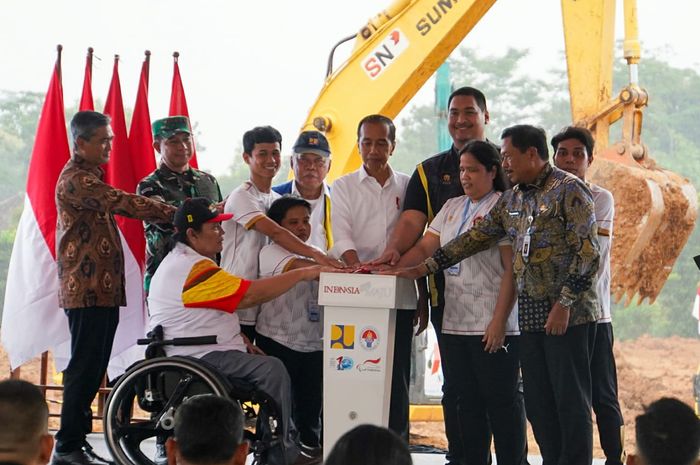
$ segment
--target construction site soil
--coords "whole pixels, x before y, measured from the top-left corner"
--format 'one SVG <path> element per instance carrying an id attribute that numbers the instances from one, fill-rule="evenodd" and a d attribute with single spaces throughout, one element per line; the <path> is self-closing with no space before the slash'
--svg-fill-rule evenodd
<path id="1" fill-rule="evenodd" d="M 693 406 L 692 380 L 700 362 L 700 339 L 673 337 L 663 339 L 643 336 L 637 339 L 616 342 L 615 349 L 618 371 L 620 402 L 625 420 L 625 444 L 628 451 L 634 451 L 634 418 L 643 411 L 644 406 L 661 397 L 668 396 L 676 397 Z M 414 422 L 411 426 L 411 443 L 446 448 L 443 422 Z M 21 378 L 35 383 L 39 382 L 40 362 L 36 359 L 21 368 Z M 8 378 L 10 373 L 7 357 L 0 347 L 0 378 Z M 52 412 L 57 413 L 60 408 L 60 392 L 49 391 L 47 395 L 50 402 Z M 538 449 L 530 430 L 529 435 L 529 455 L 539 455 Z M 594 437 L 594 457 L 603 458 L 596 433 Z M 51 428 L 56 428 L 58 424 L 57 418 L 51 418 Z M 96 431 L 100 424 L 95 423 Z"/>

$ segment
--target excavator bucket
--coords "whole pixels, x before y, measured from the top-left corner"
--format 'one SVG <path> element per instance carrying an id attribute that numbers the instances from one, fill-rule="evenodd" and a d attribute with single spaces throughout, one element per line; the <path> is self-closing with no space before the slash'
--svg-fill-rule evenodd
<path id="1" fill-rule="evenodd" d="M 692 232 L 697 214 L 697 193 L 689 181 L 674 173 L 660 168 L 645 154 L 634 159 L 630 154 L 633 150 L 628 144 L 618 143 L 597 154 L 589 172 L 589 180 L 609 190 L 615 199 L 614 237 L 611 255 L 612 272 L 611 293 L 617 303 L 624 297 L 627 306 L 637 294 L 639 304 L 646 298 L 652 304 L 660 292 L 676 260 Z"/>
<path id="2" fill-rule="evenodd" d="M 655 301 L 693 229 L 697 213 L 697 194 L 687 179 L 657 166 L 641 141 L 643 112 L 648 102 L 648 92 L 639 86 L 638 66 L 641 56 L 641 45 L 639 41 L 636 0 L 623 0 L 625 39 L 623 43 L 623 55 L 627 63 L 629 81 L 616 98 L 611 99 L 614 55 L 616 0 L 561 0 L 572 114 L 575 124 L 592 130 L 596 141 L 594 160 L 586 178 L 612 192 L 615 202 L 615 212 L 611 258 L 611 294 L 618 303 L 624 297 L 627 306 L 637 294 L 639 304 L 647 298 L 651 304 Z M 621 119 L 622 141 L 608 145 L 610 127 Z"/>

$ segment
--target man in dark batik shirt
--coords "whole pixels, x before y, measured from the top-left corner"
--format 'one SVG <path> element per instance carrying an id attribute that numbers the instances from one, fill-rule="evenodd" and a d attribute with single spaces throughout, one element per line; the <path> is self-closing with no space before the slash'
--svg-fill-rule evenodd
<path id="1" fill-rule="evenodd" d="M 514 252 L 514 273 L 517 287 L 520 335 L 520 352 L 527 413 L 542 455 L 544 465 L 590 465 L 592 458 L 591 381 L 589 364 L 599 312 L 599 307 L 595 291 L 595 281 L 599 260 L 596 223 L 592 195 L 583 181 L 549 164 L 546 136 L 543 130 L 527 125 L 518 125 L 505 130 L 502 135 L 503 168 L 515 187 L 505 193 L 484 220 L 437 251 L 420 265 L 400 271 L 398 275 L 414 278 L 446 268 L 480 251 L 485 250 L 505 236 L 512 241 Z"/>
<path id="2" fill-rule="evenodd" d="M 119 319 L 120 307 L 127 306 L 125 281 L 124 258 L 119 232 L 113 215 L 118 215 L 150 222 L 171 222 L 176 208 L 159 201 L 128 193 L 113 187 L 103 181 L 104 172 L 101 166 L 109 162 L 113 137 L 109 116 L 92 111 L 79 111 L 73 118 L 70 125 L 73 147 L 71 158 L 62 170 L 56 185 L 57 224 L 56 229 L 56 255 L 59 283 L 58 302 L 66 314 L 71 337 L 71 358 L 62 376 L 64 386 L 60 428 L 56 435 L 56 446 L 51 465 L 101 465 L 112 464 L 96 454 L 86 439 L 86 435 L 92 432 L 92 411 L 90 406 L 98 390 L 107 368 Z"/>
<path id="3" fill-rule="evenodd" d="M 193 145 L 189 120 L 184 116 L 173 116 L 154 121 L 152 125 L 155 150 L 161 155 L 160 165 L 155 171 L 140 181 L 136 193 L 179 207 L 187 198 L 204 197 L 215 203 L 221 202 L 222 198 L 219 186 L 215 178 L 209 174 L 191 167 L 189 163 L 193 152 Z M 174 231 L 173 225 L 169 223 L 161 223 L 145 222 L 146 248 L 147 255 L 144 282 L 144 289 L 148 292 L 152 276 L 168 251 L 167 244 Z"/>

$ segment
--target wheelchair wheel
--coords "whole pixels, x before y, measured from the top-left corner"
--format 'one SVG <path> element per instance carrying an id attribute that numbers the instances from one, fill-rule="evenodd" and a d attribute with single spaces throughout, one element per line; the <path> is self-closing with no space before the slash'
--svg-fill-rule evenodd
<path id="1" fill-rule="evenodd" d="M 157 437 L 170 437 L 173 432 L 175 411 L 186 398 L 201 394 L 211 394 L 224 397 L 228 397 L 228 387 L 224 381 L 210 370 L 193 360 L 185 357 L 162 357 L 143 361 L 129 369 L 119 380 L 108 397 L 105 407 L 104 420 L 104 431 L 107 447 L 118 465 L 153 465 L 153 458 L 146 455 L 143 449 L 144 441 Z"/>

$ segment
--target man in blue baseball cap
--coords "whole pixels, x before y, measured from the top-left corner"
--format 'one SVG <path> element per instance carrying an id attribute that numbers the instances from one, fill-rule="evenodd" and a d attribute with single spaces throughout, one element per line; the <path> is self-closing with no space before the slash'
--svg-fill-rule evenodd
<path id="1" fill-rule="evenodd" d="M 312 226 L 311 235 L 308 242 L 324 251 L 329 250 L 333 244 L 330 217 L 330 195 L 331 191 L 325 181 L 331 165 L 331 152 L 327 138 L 320 132 L 314 130 L 301 132 L 293 147 L 293 153 L 291 157 L 291 167 L 294 173 L 294 180 L 272 187 L 274 191 L 281 195 L 288 194 L 297 195 L 310 203 L 312 208 L 310 222 Z"/>

